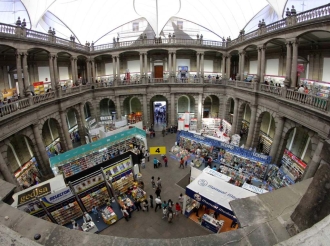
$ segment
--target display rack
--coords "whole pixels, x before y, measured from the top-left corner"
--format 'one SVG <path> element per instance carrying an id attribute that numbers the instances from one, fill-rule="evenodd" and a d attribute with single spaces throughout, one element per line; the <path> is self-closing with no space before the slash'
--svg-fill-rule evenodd
<path id="1" fill-rule="evenodd" d="M 93 206 L 97 206 L 98 207 L 103 205 L 110 199 L 105 183 L 101 183 L 103 184 L 97 186 L 94 188 L 90 190 L 86 191 L 79 195 L 80 198 L 81 196 L 81 201 L 82 201 L 87 211 L 89 212 L 92 210 Z"/>
<path id="2" fill-rule="evenodd" d="M 67 163 L 59 167 L 59 170 L 63 173 L 65 178 L 69 177 L 76 174 L 89 168 L 97 165 L 117 155 L 122 151 L 125 152 L 131 149 L 132 145 L 143 145 L 143 141 L 134 137 L 114 144 L 106 148 L 102 149 L 97 152 L 90 153 L 84 156 L 79 156 L 74 160 Z"/>
<path id="3" fill-rule="evenodd" d="M 293 153 L 286 149 L 282 158 L 282 166 L 283 171 L 287 174 L 294 180 L 301 176 L 304 173 L 305 169 L 308 166 L 304 162 L 294 155 L 293 154 Z"/>
<path id="4" fill-rule="evenodd" d="M 68 223 L 72 220 L 82 216 L 84 214 L 83 213 L 77 202 L 74 197 L 70 199 L 66 200 L 66 202 L 63 202 L 54 206 L 53 208 L 49 208 L 49 210 L 54 219 L 56 220 L 58 224 L 63 225 L 67 224 Z"/>
<path id="5" fill-rule="evenodd" d="M 189 130 L 192 131 L 197 131 L 197 118 L 191 118 L 190 123 Z"/>
<path id="6" fill-rule="evenodd" d="M 213 136 L 215 131 L 218 130 L 219 130 L 221 123 L 221 119 L 219 118 L 204 118 L 203 117 L 202 122 L 203 133 L 207 135 Z"/>
<path id="7" fill-rule="evenodd" d="M 132 170 L 131 169 L 121 174 L 114 177 L 113 176 L 112 184 L 113 188 L 117 194 L 118 195 L 122 194 L 128 191 L 129 188 L 133 186 L 134 179 Z"/>
<path id="8" fill-rule="evenodd" d="M 232 125 L 227 121 L 226 120 L 222 120 L 221 126 L 222 124 L 223 128 L 223 132 L 224 132 L 228 135 L 231 131 L 231 129 Z"/>
<path id="9" fill-rule="evenodd" d="M 266 136 L 263 132 L 260 136 L 260 143 L 262 143 L 262 147 L 261 151 L 259 148 L 259 152 L 264 153 L 262 154 L 267 154 L 267 156 L 270 152 L 271 146 L 273 141 L 270 137 Z"/>
<path id="10" fill-rule="evenodd" d="M 294 184 L 294 181 L 289 177 L 280 169 L 275 165 L 272 165 L 269 169 L 267 176 L 268 176 L 267 181 L 272 187 L 276 189 L 290 185 Z"/>

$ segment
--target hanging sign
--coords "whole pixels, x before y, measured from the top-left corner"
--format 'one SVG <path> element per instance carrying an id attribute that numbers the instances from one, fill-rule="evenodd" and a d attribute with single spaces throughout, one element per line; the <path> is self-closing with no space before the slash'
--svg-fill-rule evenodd
<path id="1" fill-rule="evenodd" d="M 54 204 L 58 203 L 69 198 L 69 197 L 73 196 L 73 193 L 72 193 L 70 188 L 68 187 L 65 188 L 60 190 L 54 193 L 48 195 L 42 198 L 42 200 L 45 205 L 46 206 L 50 206 Z"/>

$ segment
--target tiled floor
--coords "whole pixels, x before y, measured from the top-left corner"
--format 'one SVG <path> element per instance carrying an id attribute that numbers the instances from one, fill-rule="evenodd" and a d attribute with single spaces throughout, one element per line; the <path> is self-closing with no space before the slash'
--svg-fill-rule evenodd
<path id="1" fill-rule="evenodd" d="M 149 208 L 149 212 L 136 211 L 132 214 L 132 218 L 127 222 L 123 219 L 101 232 L 100 234 L 123 237 L 138 238 L 180 238 L 211 234 L 208 230 L 183 215 L 174 218 L 172 223 L 168 223 L 166 219 L 162 220 L 162 211 L 160 210 L 155 211 Z M 153 175 L 156 181 L 159 176 L 162 180 L 162 184 L 163 188 L 161 194 L 162 200 L 172 199 L 176 203 L 180 193 L 184 193 L 184 189 L 176 184 L 188 174 L 190 169 L 179 169 L 179 165 L 178 161 L 168 157 L 168 167 L 163 166 L 154 170 L 152 162 L 154 156 L 150 155 L 150 161 L 146 163 L 146 168 L 141 170 L 145 184 L 145 190 L 148 196 L 151 194 L 155 197 L 155 190 L 152 188 L 150 180 Z M 156 138 L 148 139 L 148 147 L 166 146 L 168 152 L 175 143 L 176 134 L 170 134 L 162 137 L 160 132 L 156 132 Z M 155 156 L 161 161 L 161 155 Z"/>

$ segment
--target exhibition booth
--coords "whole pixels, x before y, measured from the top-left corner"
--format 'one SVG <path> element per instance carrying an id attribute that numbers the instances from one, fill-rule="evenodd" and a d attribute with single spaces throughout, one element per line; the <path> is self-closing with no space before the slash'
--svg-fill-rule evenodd
<path id="1" fill-rule="evenodd" d="M 255 196 L 256 194 L 242 188 L 234 186 L 222 180 L 221 179 L 206 172 L 202 172 L 199 176 L 194 179 L 186 188 L 186 195 L 184 199 L 183 210 L 185 215 L 190 218 L 199 223 L 204 227 L 216 233 L 231 230 L 233 224 L 237 223 L 237 220 L 230 206 L 230 201 L 248 197 Z"/>

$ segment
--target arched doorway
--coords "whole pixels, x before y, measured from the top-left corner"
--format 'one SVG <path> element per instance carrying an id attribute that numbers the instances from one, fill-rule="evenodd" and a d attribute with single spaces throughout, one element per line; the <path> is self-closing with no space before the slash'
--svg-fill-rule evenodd
<path id="1" fill-rule="evenodd" d="M 24 135 L 18 134 L 20 135 L 14 135 L 10 141 L 7 148 L 7 152 L 8 166 L 9 170 L 14 174 L 18 182 L 23 188 L 27 188 L 31 186 L 35 185 L 42 181 L 43 177 L 42 173 L 39 169 L 40 162 L 39 162 L 34 149 L 33 143 L 30 138 L 29 138 Z"/>
<path id="2" fill-rule="evenodd" d="M 51 118 L 47 119 L 43 125 L 42 130 L 42 137 L 44 144 L 46 147 L 47 156 L 52 157 L 59 154 L 59 153 L 63 152 L 63 148 L 64 146 L 62 142 L 64 138 L 61 135 L 60 129 L 61 130 L 59 123 L 55 119 Z"/>
<path id="3" fill-rule="evenodd" d="M 77 111 L 73 108 L 71 108 L 67 111 L 66 118 L 68 127 L 71 141 L 72 141 L 73 147 L 74 148 L 78 147 L 82 145 L 81 138 L 81 137 L 85 137 L 80 135 L 82 135 L 78 126 L 78 115 Z"/>
<path id="4" fill-rule="evenodd" d="M 242 117 L 240 130 L 239 134 L 241 138 L 240 141 L 240 145 L 245 144 L 248 136 L 249 129 L 251 117 L 251 109 L 249 105 L 250 104 L 244 103 L 245 104 L 241 105 L 242 109 Z"/>
<path id="5" fill-rule="evenodd" d="M 168 126 L 168 107 L 167 109 L 168 103 L 167 98 L 161 95 L 157 95 L 153 97 L 152 97 L 150 101 L 150 126 L 152 124 L 155 131 L 161 131 L 164 127 Z"/>
<path id="6" fill-rule="evenodd" d="M 211 95 L 205 98 L 203 105 L 203 118 L 218 118 L 219 116 L 219 99 L 217 96 Z"/>

